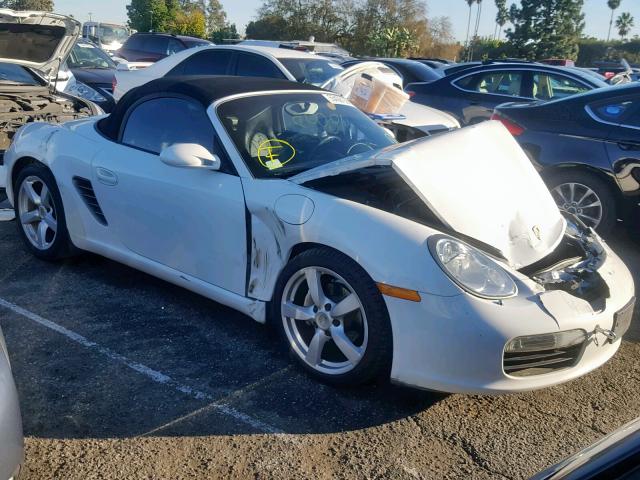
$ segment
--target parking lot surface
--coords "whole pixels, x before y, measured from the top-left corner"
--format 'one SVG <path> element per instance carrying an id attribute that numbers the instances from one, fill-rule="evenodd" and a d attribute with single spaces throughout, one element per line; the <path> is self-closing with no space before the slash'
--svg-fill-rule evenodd
<path id="1" fill-rule="evenodd" d="M 87 255 L 57 265 L 38 261 L 24 250 L 13 222 L 0 222 L 0 324 L 5 334 L 20 395 L 26 441 L 25 479 L 218 478 L 524 478 L 576 451 L 640 415 L 640 331 L 637 312 L 631 330 L 615 358 L 596 372 L 564 385 L 537 392 L 499 397 L 482 397 L 421 392 L 382 384 L 339 390 L 312 381 L 289 361 L 275 334 L 241 314 L 149 276 L 100 257 Z M 620 231 L 612 243 L 640 281 L 640 248 Z"/>

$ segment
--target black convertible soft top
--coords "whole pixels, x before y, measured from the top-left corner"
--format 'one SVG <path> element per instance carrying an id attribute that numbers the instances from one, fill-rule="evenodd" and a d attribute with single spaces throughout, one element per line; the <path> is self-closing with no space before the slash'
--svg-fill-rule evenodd
<path id="1" fill-rule="evenodd" d="M 217 100 L 230 96 L 244 93 L 266 91 L 299 90 L 321 91 L 321 89 L 311 85 L 284 80 L 254 77 L 220 76 L 179 76 L 168 78 L 161 78 L 131 90 L 120 100 L 110 115 L 99 122 L 99 128 L 102 133 L 113 140 L 117 140 L 121 125 L 130 107 L 144 97 L 165 94 L 174 94 L 187 96 L 200 103 L 206 108 Z"/>

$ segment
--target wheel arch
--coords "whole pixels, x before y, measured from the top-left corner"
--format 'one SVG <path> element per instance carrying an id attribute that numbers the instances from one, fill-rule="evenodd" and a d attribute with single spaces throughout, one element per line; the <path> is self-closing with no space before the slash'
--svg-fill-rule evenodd
<path id="1" fill-rule="evenodd" d="M 610 175 L 600 169 L 587 164 L 579 163 L 563 163 L 549 166 L 544 168 L 540 173 L 545 182 L 551 179 L 554 175 L 572 170 L 579 171 L 593 175 L 603 181 L 608 187 L 618 203 L 620 200 L 620 191 L 616 180 Z"/>
<path id="2" fill-rule="evenodd" d="M 21 171 L 28 166 L 35 164 L 40 165 L 51 171 L 49 167 L 43 162 L 32 156 L 25 155 L 16 160 L 13 164 L 11 170 L 11 181 L 10 185 L 7 185 L 12 193 L 10 197 L 13 202 L 15 186 L 16 182 Z"/>

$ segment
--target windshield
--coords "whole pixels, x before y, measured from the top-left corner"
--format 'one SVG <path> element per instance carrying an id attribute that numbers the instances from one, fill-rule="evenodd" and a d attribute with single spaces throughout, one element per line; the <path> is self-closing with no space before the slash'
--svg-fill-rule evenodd
<path id="1" fill-rule="evenodd" d="M 127 28 L 121 26 L 101 24 L 98 29 L 98 37 L 102 43 L 107 44 L 116 43 L 123 43 L 129 36 L 129 32 Z"/>
<path id="2" fill-rule="evenodd" d="M 279 58 L 280 61 L 294 77 L 298 82 L 312 84 L 318 86 L 322 85 L 328 80 L 338 74 L 344 69 L 339 65 L 327 59 L 315 58 Z"/>
<path id="3" fill-rule="evenodd" d="M 217 113 L 250 171 L 257 178 L 286 178 L 305 171 L 352 155 L 373 151 L 395 143 L 394 139 L 383 129 L 343 98 L 329 93 L 281 93 L 246 97 L 226 102 L 218 107 Z"/>
<path id="4" fill-rule="evenodd" d="M 0 63 L 0 84 L 14 84 L 21 85 L 38 86 L 43 85 L 25 68 L 16 64 L 4 63 Z"/>
<path id="5" fill-rule="evenodd" d="M 89 43 L 83 42 L 81 43 L 77 43 L 72 50 L 67 60 L 68 67 L 74 69 L 112 69 L 116 68 L 116 64 L 105 52 Z"/>

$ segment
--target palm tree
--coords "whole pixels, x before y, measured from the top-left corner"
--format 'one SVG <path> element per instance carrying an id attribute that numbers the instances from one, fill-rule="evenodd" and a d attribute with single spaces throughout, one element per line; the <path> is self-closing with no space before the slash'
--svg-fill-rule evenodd
<path id="1" fill-rule="evenodd" d="M 607 42 L 610 41 L 611 32 L 613 24 L 614 16 L 615 11 L 620 7 L 621 3 L 622 0 L 608 0 L 607 3 L 608 6 L 611 10 L 611 15 L 608 34 L 607 38 Z"/>
<path id="2" fill-rule="evenodd" d="M 504 26 L 509 20 L 509 12 L 506 6 L 506 0 L 495 0 L 495 3 L 498 10 L 496 17 L 496 27 L 499 27 L 497 35 L 495 35 L 496 39 L 500 40 L 502 34 L 502 30 Z"/>
<path id="3" fill-rule="evenodd" d="M 616 23 L 616 27 L 620 36 L 622 40 L 625 40 L 630 31 L 634 26 L 634 17 L 628 12 L 624 12 L 617 18 Z"/>
<path id="4" fill-rule="evenodd" d="M 476 0 L 476 1 L 478 5 L 477 14 L 474 33 L 474 38 L 477 38 L 478 36 L 479 27 L 481 18 L 482 8 L 482 0 Z"/>
<path id="5" fill-rule="evenodd" d="M 468 22 L 466 38 L 465 44 L 468 48 L 469 42 L 470 27 L 471 21 L 472 7 L 476 0 L 465 0 L 468 5 L 469 9 Z"/>
<path id="6" fill-rule="evenodd" d="M 482 7 L 482 0 L 476 0 L 478 6 L 476 19 L 474 33 L 469 47 L 469 51 L 468 60 L 471 61 L 473 60 L 473 52 L 474 48 L 473 47 L 478 37 L 479 26 L 481 17 Z"/>

